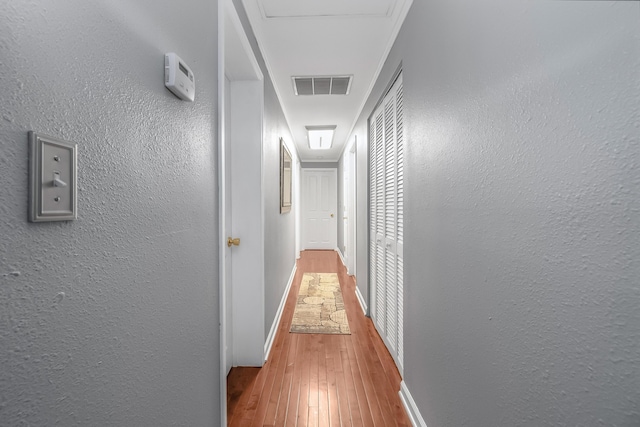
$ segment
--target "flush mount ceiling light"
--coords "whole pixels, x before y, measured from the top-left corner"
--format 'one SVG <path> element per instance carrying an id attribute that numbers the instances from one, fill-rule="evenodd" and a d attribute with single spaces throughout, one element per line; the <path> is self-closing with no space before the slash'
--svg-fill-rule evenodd
<path id="1" fill-rule="evenodd" d="M 306 126 L 308 140 L 310 149 L 318 150 L 327 149 L 331 148 L 333 142 L 333 138 L 336 127 L 336 125 L 331 125 L 329 126 Z"/>

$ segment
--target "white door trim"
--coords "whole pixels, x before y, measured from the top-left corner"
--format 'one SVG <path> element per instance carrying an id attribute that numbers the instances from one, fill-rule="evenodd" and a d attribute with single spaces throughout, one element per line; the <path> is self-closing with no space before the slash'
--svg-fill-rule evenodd
<path id="1" fill-rule="evenodd" d="M 338 219 L 337 176 L 337 169 L 333 168 L 312 168 L 308 169 L 302 169 L 301 180 L 301 186 L 303 193 L 301 202 L 302 218 L 301 232 L 302 236 L 302 249 L 321 249 L 338 250 L 337 245 L 337 223 Z M 332 182 L 330 198 L 331 208 L 325 215 L 331 214 L 331 218 L 327 218 L 330 222 L 330 228 L 329 233 L 331 233 L 330 241 L 324 244 L 311 244 L 308 242 L 309 238 L 309 229 L 307 219 L 307 207 L 308 199 L 306 196 L 307 192 L 304 186 L 309 175 L 330 173 Z"/>
<path id="2" fill-rule="evenodd" d="M 356 201 L 357 193 L 357 187 L 356 183 L 357 175 L 356 149 L 357 145 L 357 135 L 349 148 L 345 152 L 346 156 L 345 161 L 349 175 L 348 184 L 349 187 L 344 190 L 347 195 L 347 213 L 349 225 L 348 234 L 345 239 L 347 263 L 347 269 L 350 275 L 355 275 L 356 269 L 356 265 L 357 241 L 356 237 L 357 221 L 357 205 Z"/>
<path id="3" fill-rule="evenodd" d="M 218 91 L 218 129 L 217 136 L 218 146 L 219 216 L 218 232 L 219 270 L 218 290 L 219 300 L 219 339 L 220 363 L 219 370 L 220 382 L 219 386 L 220 402 L 220 426 L 227 425 L 226 389 L 227 389 L 226 357 L 227 340 L 224 320 L 226 316 L 226 260 L 223 255 L 225 249 L 222 242 L 225 231 L 226 206 L 224 202 L 226 195 L 225 189 L 226 183 L 225 172 L 226 174 L 225 160 L 227 155 L 225 151 L 223 142 L 226 136 L 225 122 L 226 118 L 225 107 L 226 84 L 225 79 L 225 51 L 224 47 L 225 39 L 225 2 L 219 1 L 217 10 L 218 16 L 218 67 L 217 71 L 218 75 L 217 87 Z"/>
<path id="4" fill-rule="evenodd" d="M 230 100 L 231 94 L 226 92 L 225 79 L 227 75 L 230 81 L 239 80 L 252 80 L 262 82 L 263 76 L 236 11 L 231 0 L 218 1 L 218 105 L 218 148 L 219 212 L 219 309 L 220 323 L 210 327 L 219 327 L 220 341 L 220 364 L 219 368 L 220 376 L 219 390 L 220 394 L 220 425 L 227 425 L 226 393 L 227 361 L 227 341 L 234 338 L 227 335 L 227 311 L 232 308 L 227 306 L 227 288 L 230 284 L 227 279 L 228 275 L 226 264 L 227 255 L 229 250 L 226 243 L 227 207 L 226 203 L 230 184 L 227 180 L 227 172 L 226 160 L 231 155 L 227 151 L 225 142 L 230 136 L 230 129 L 226 129 L 227 113 L 224 108 Z M 262 119 L 263 101 L 260 106 L 261 121 Z M 262 197 L 262 189 L 260 189 L 260 200 Z"/>
<path id="5" fill-rule="evenodd" d="M 403 151 L 404 132 L 402 116 L 403 108 L 402 74 L 400 73 L 369 118 L 369 133 L 370 143 L 369 168 L 370 190 L 369 206 L 370 226 L 369 232 L 370 300 L 373 323 L 395 361 L 400 374 L 403 375 L 404 333 L 404 303 L 403 253 L 404 207 Z"/>

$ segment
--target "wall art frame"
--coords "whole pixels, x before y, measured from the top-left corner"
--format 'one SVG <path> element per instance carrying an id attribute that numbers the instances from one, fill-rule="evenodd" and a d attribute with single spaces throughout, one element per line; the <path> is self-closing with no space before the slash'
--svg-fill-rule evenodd
<path id="1" fill-rule="evenodd" d="M 292 204 L 292 157 L 284 142 L 283 138 L 280 138 L 280 212 L 281 214 L 290 212 Z"/>

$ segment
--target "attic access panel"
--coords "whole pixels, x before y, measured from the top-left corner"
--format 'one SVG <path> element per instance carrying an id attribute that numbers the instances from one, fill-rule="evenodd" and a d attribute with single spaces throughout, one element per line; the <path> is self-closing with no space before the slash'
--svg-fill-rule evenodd
<path id="1" fill-rule="evenodd" d="M 319 76 L 311 77 L 308 76 L 304 77 L 292 77 L 295 95 L 348 95 L 350 90 L 352 80 L 352 76 Z"/>

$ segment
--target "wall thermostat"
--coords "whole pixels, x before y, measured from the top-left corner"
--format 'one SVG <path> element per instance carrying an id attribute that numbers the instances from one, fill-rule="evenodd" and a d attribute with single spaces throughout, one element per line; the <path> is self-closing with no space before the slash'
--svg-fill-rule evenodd
<path id="1" fill-rule="evenodd" d="M 170 90 L 178 97 L 186 101 L 194 101 L 195 91 L 195 82 L 194 75 L 190 68 L 174 53 L 167 53 L 165 56 L 165 86 Z"/>

